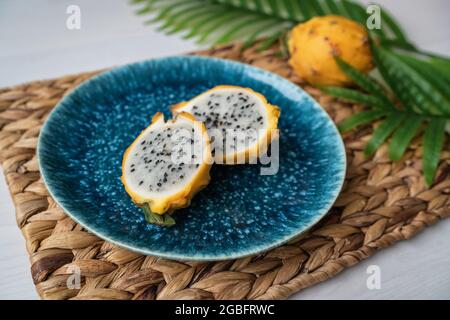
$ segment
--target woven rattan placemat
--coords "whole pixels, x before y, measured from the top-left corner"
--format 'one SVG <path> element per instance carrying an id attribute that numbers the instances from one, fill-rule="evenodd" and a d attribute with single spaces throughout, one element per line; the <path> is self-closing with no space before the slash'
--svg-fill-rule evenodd
<path id="1" fill-rule="evenodd" d="M 46 299 L 280 299 L 328 278 L 372 255 L 378 250 L 391 245 L 397 241 L 407 239 L 426 227 L 450 215 L 450 152 L 443 152 L 435 184 L 427 190 L 422 176 L 420 156 L 422 152 L 420 139 L 416 139 L 401 161 L 394 163 L 388 159 L 385 145 L 371 158 L 366 158 L 361 150 L 372 133 L 372 126 L 367 126 L 344 136 L 348 160 L 348 170 L 344 189 L 330 213 L 310 232 L 262 255 L 227 261 L 213 262 L 192 262 L 172 261 L 134 253 L 111 244 L 87 232 L 64 213 L 49 195 L 41 179 L 35 153 L 39 131 L 49 112 L 66 93 L 95 73 L 85 73 L 46 81 L 39 81 L 0 90 L 0 159 L 16 210 L 17 223 L 25 238 L 30 259 L 32 276 L 39 295 Z M 259 53 L 251 48 L 241 52 L 236 44 L 196 53 L 238 60 L 275 72 L 297 83 L 317 99 L 336 122 L 363 107 L 337 101 L 315 89 L 305 85 L 294 75 L 284 59 L 280 59 L 273 48 Z M 81 288 L 69 289 L 66 284 L 76 266 L 81 272 Z M 448 151 L 448 136 L 446 146 Z"/>

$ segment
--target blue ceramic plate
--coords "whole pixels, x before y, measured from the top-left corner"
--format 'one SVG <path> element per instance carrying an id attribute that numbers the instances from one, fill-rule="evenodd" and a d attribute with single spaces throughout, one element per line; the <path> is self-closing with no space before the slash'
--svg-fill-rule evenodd
<path id="1" fill-rule="evenodd" d="M 141 253 L 182 260 L 216 260 L 236 258 L 261 252 L 277 246 L 302 233 L 321 219 L 331 207 L 343 184 L 346 164 L 344 147 L 336 127 L 328 116 L 316 102 L 296 85 L 276 75 L 247 65 L 219 59 L 187 56 L 179 56 L 136 63 L 117 68 L 90 79 L 64 98 L 53 111 L 41 131 L 38 147 L 38 156 L 44 180 L 52 196 L 71 217 L 87 229 L 108 241 Z M 137 208 L 126 193 L 120 181 L 122 156 L 125 149 L 148 124 L 153 114 L 160 110 L 170 117 L 169 106 L 178 102 L 189 99 L 220 83 L 248 87 L 266 96 L 269 102 L 281 107 L 280 128 L 280 149 L 279 172 L 274 175 L 260 175 L 260 165 L 212 166 L 211 183 L 193 199 L 191 206 L 175 213 L 176 225 L 170 228 L 160 227 L 146 223 L 141 209 Z"/>

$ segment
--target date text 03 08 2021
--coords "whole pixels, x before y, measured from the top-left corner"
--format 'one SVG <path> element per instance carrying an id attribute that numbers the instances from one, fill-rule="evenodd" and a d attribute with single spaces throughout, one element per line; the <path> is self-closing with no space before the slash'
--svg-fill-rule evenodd
<path id="1" fill-rule="evenodd" d="M 238 304 L 234 305 L 233 304 L 227 305 L 219 305 L 219 308 L 217 309 L 208 306 L 188 306 L 184 304 L 175 308 L 175 315 L 201 315 L 205 318 L 209 312 L 224 315 L 233 315 L 231 314 L 240 315 L 274 315 L 274 305 L 258 305 L 246 304 L 242 305 Z"/>

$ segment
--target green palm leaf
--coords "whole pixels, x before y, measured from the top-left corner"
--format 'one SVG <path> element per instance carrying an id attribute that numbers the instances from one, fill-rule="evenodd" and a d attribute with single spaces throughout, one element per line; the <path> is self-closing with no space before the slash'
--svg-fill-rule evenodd
<path id="1" fill-rule="evenodd" d="M 187 32 L 186 38 L 197 38 L 200 43 L 205 42 L 216 44 L 236 40 L 241 40 L 247 44 L 253 44 L 258 36 L 266 36 L 272 39 L 284 34 L 297 23 L 303 22 L 313 17 L 332 14 L 344 16 L 354 20 L 364 25 L 367 18 L 366 10 L 361 4 L 348 0 L 254 0 L 131 0 L 132 4 L 142 6 L 136 13 L 142 15 L 151 13 L 155 16 L 146 23 L 162 23 L 159 29 L 168 33 Z M 397 40 L 408 43 L 406 39 L 396 23 L 387 13 L 383 13 L 388 16 L 386 24 L 390 29 L 394 29 L 392 40 Z M 254 26 L 269 20 L 276 20 L 278 24 L 272 24 L 261 32 Z M 382 32 L 375 30 L 376 35 L 382 35 Z M 228 26 L 232 22 L 234 27 Z M 223 16 L 232 18 L 222 18 Z"/>
<path id="2" fill-rule="evenodd" d="M 232 7 L 239 10 L 246 11 L 250 13 L 254 13 L 266 16 L 278 18 L 281 20 L 288 20 L 288 15 L 282 3 L 284 1 L 274 0 L 240 0 L 236 1 L 232 0 L 203 0 L 203 2 L 211 2 L 220 4 L 227 7 Z"/>
<path id="3" fill-rule="evenodd" d="M 404 50 L 416 52 L 417 50 L 415 46 L 409 42 L 406 42 L 402 40 L 396 38 L 392 39 L 393 38 L 388 38 L 382 35 L 378 35 L 378 40 L 383 47 L 392 48 L 399 48 Z"/>
<path id="4" fill-rule="evenodd" d="M 407 148 L 410 143 L 417 133 L 424 118 L 413 115 L 407 115 L 405 120 L 405 124 L 397 129 L 394 134 L 390 143 L 388 152 L 391 159 L 395 161 L 400 160 Z"/>
<path id="5" fill-rule="evenodd" d="M 375 129 L 371 138 L 367 144 L 364 151 L 366 155 L 371 156 L 377 149 L 392 133 L 405 119 L 407 117 L 403 114 L 395 113 L 388 116 L 384 122 L 383 122 Z"/>
<path id="6" fill-rule="evenodd" d="M 358 85 L 365 93 L 345 88 L 331 87 L 321 88 L 324 92 L 347 101 L 367 105 L 370 109 L 352 116 L 339 123 L 339 129 L 344 132 L 378 119 L 385 118 L 375 130 L 365 149 L 365 153 L 371 155 L 390 135 L 389 156 L 395 160 L 399 160 L 423 123 L 429 123 L 424 136 L 424 172 L 428 185 L 433 180 L 443 142 L 445 122 L 450 116 L 450 59 L 419 50 L 410 42 L 401 28 L 395 20 L 386 10 L 381 9 L 382 30 L 369 30 L 370 34 L 380 46 L 372 46 L 375 63 L 382 77 L 383 84 L 391 89 L 396 98 L 391 99 L 380 84 L 373 77 L 363 74 L 336 56 L 336 61 L 344 73 Z M 333 14 L 349 18 L 365 26 L 368 16 L 364 6 L 352 0 L 130 0 L 138 8 L 137 15 L 152 15 L 145 23 L 159 23 L 159 29 L 169 34 L 184 32 L 183 38 L 194 38 L 200 43 L 218 44 L 237 40 L 241 40 L 245 49 L 261 39 L 258 50 L 265 50 L 278 40 L 284 39 L 292 27 L 313 17 Z M 149 212 L 147 217 L 165 224 L 172 224 L 170 218 L 153 217 Z M 409 55 L 396 53 L 388 48 L 405 50 L 426 59 L 420 59 Z"/>
<path id="7" fill-rule="evenodd" d="M 299 13 L 298 8 L 294 2 L 290 1 L 283 0 L 279 2 L 283 3 L 282 4 L 286 9 L 288 18 L 291 20 L 296 21 L 299 19 L 298 14 Z"/>
<path id="8" fill-rule="evenodd" d="M 229 26 L 225 32 L 214 42 L 218 44 L 226 43 L 232 40 L 235 35 L 239 32 L 242 32 L 249 25 L 251 25 L 260 21 L 260 18 L 256 16 L 250 16 L 239 20 L 235 23 Z"/>
<path id="9" fill-rule="evenodd" d="M 429 62 L 430 66 L 432 67 L 434 71 L 439 73 L 447 79 L 447 81 L 450 81 L 450 59 L 441 57 L 432 57 Z"/>
<path id="10" fill-rule="evenodd" d="M 254 44 L 257 40 L 259 36 L 260 37 L 265 34 L 267 29 L 277 30 L 281 30 L 272 34 L 277 35 L 285 29 L 284 26 L 281 26 L 278 20 L 267 19 L 269 20 L 261 22 L 256 25 L 255 26 L 255 30 L 249 35 L 247 39 L 243 44 L 242 48 L 243 50 L 248 48 Z"/>
<path id="11" fill-rule="evenodd" d="M 172 27 L 168 27 L 166 33 L 170 35 L 176 33 L 181 32 L 187 28 L 188 26 L 193 28 L 195 19 L 199 16 L 204 16 L 208 17 L 208 14 L 212 12 L 216 12 L 212 10 L 211 7 L 206 7 L 202 6 L 198 8 L 193 8 L 186 14 L 179 13 L 182 15 L 173 23 Z"/>
<path id="12" fill-rule="evenodd" d="M 177 12 L 182 12 L 185 7 L 192 4 L 198 0 L 170 0 L 165 3 L 160 3 L 156 1 L 154 3 L 160 4 L 157 6 L 148 6 L 153 10 L 157 10 L 158 14 L 152 19 L 146 22 L 149 23 L 153 23 L 166 20 L 170 20 Z"/>
<path id="13" fill-rule="evenodd" d="M 361 91 L 344 88 L 328 86 L 330 87 L 322 87 L 321 90 L 328 94 L 341 99 L 351 102 L 358 103 L 373 107 L 382 110 L 386 110 L 390 109 L 390 105 L 386 105 L 385 101 L 375 96 L 368 95 L 360 92 Z"/>
<path id="14" fill-rule="evenodd" d="M 437 168 L 439 162 L 440 154 L 442 148 L 444 144 L 446 120 L 444 119 L 434 119 L 430 121 L 430 122 L 425 131 L 423 139 L 423 169 L 427 185 L 429 186 L 432 184 Z"/>
<path id="15" fill-rule="evenodd" d="M 365 111 L 355 114 L 339 123 L 338 127 L 340 131 L 344 133 L 345 132 L 349 131 L 361 125 L 369 123 L 386 115 L 387 113 L 388 112 L 376 110 L 378 111 Z"/>
<path id="16" fill-rule="evenodd" d="M 403 30 L 402 29 L 392 16 L 387 11 L 383 9 L 380 13 L 381 17 L 381 20 L 383 24 L 383 27 L 387 27 L 392 34 L 393 34 L 393 38 L 397 39 L 405 44 L 409 42 Z"/>
<path id="17" fill-rule="evenodd" d="M 429 123 L 424 136 L 424 154 L 423 163 L 425 179 L 428 185 L 432 183 L 436 170 L 445 134 L 445 124 L 449 116 L 450 81 L 447 77 L 450 66 L 450 60 L 435 56 L 431 58 L 427 55 L 428 60 L 422 60 L 409 55 L 388 52 L 384 49 L 374 48 L 375 59 L 383 77 L 400 99 L 403 104 L 403 109 L 397 109 L 384 93 L 383 88 L 372 78 L 363 74 L 338 57 L 335 58 L 338 65 L 345 74 L 370 95 L 363 94 L 357 91 L 343 88 L 329 87 L 321 88 L 324 92 L 348 101 L 362 103 L 372 108 L 361 115 L 356 114 L 341 122 L 339 126 L 342 132 L 382 117 L 387 117 L 374 131 L 364 150 L 366 155 L 372 155 L 376 150 L 389 136 L 393 135 L 388 152 L 391 160 L 400 160 L 408 146 L 417 133 L 423 123 Z M 391 111 L 380 115 L 373 112 L 379 111 L 382 103 L 387 101 Z M 443 113 L 442 118 L 430 117 L 436 110 Z M 430 104 L 435 104 L 439 101 L 443 103 L 432 110 L 428 109 Z M 421 104 L 421 112 L 417 113 L 415 108 L 416 104 Z M 429 98 L 438 95 L 440 100 Z M 444 72 L 438 71 L 439 66 Z"/>
<path id="18" fill-rule="evenodd" d="M 182 38 L 188 39 L 197 37 L 208 29 L 210 25 L 217 22 L 218 19 L 223 20 L 230 16 L 235 14 L 231 12 L 224 13 L 219 10 L 208 10 L 208 12 L 202 16 L 198 16 L 191 21 L 189 28 L 186 28 L 186 30 L 191 30 Z"/>
<path id="19" fill-rule="evenodd" d="M 446 116 L 450 115 L 450 107 L 448 107 L 448 103 L 441 93 L 433 89 L 433 86 L 414 69 L 409 66 L 394 54 L 385 49 L 379 47 L 373 46 L 373 50 L 374 58 L 381 73 L 402 103 L 403 106 L 420 114 L 435 116 Z"/>
<path id="20" fill-rule="evenodd" d="M 204 24 L 208 27 L 203 33 L 203 34 L 198 37 L 198 43 L 203 43 L 207 42 L 209 38 L 213 36 L 216 33 L 223 33 L 224 30 L 228 30 L 233 27 L 234 23 L 243 19 L 248 19 L 248 15 L 244 13 L 235 10 L 229 12 L 218 18 L 210 24 Z M 214 42 L 214 44 L 218 44 L 218 38 L 216 35 Z"/>
<path id="21" fill-rule="evenodd" d="M 201 14 L 206 10 L 211 10 L 211 7 L 206 7 L 199 3 L 195 2 L 188 6 L 183 8 L 172 15 L 158 28 L 159 31 L 166 30 L 168 34 L 177 32 L 183 29 L 183 26 L 185 26 L 193 19 L 197 16 Z"/>
<path id="22" fill-rule="evenodd" d="M 383 102 L 385 107 L 389 107 L 395 110 L 395 106 L 392 103 L 386 96 L 386 94 L 384 90 L 378 82 L 362 73 L 345 62 L 340 57 L 336 56 L 335 59 L 338 65 L 345 74 L 365 91 L 371 94 Z"/>
<path id="23" fill-rule="evenodd" d="M 167 227 L 171 227 L 172 226 L 176 223 L 172 216 L 171 215 L 166 213 L 162 215 L 158 214 L 152 212 L 148 204 L 144 204 L 141 208 L 143 209 L 145 220 L 149 223 Z"/>
<path id="24" fill-rule="evenodd" d="M 338 6 L 336 1 L 334 0 L 323 0 L 322 3 L 322 5 L 326 7 L 329 13 L 337 14 L 340 10 Z"/>
<path id="25" fill-rule="evenodd" d="M 280 33 L 276 33 L 269 37 L 268 37 L 261 42 L 257 50 L 258 52 L 266 50 L 268 48 L 274 43 L 278 40 L 282 33 L 283 32 L 278 32 Z"/>

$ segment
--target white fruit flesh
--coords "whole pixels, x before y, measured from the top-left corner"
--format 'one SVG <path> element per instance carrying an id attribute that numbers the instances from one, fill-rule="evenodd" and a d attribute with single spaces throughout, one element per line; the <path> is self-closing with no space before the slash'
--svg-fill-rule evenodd
<path id="1" fill-rule="evenodd" d="M 187 205 L 198 184 L 205 185 L 209 179 L 210 154 L 209 139 L 202 124 L 196 121 L 191 115 L 182 113 L 174 120 L 165 122 L 162 115 L 158 116 L 147 129 L 145 129 L 127 150 L 124 156 L 122 167 L 123 174 L 122 179 L 127 191 L 137 204 L 148 203 L 154 212 L 159 213 Z"/>
<path id="2" fill-rule="evenodd" d="M 263 96 L 249 89 L 245 88 L 230 86 L 219 86 L 208 91 L 198 96 L 187 102 L 178 104 L 172 109 L 174 113 L 183 112 L 187 112 L 193 115 L 197 119 L 204 122 L 212 143 L 216 161 L 220 158 L 230 159 L 234 159 L 235 155 L 244 153 L 250 150 L 256 150 L 261 143 L 269 135 L 268 131 L 276 128 L 279 112 L 277 107 L 269 105 Z"/>

